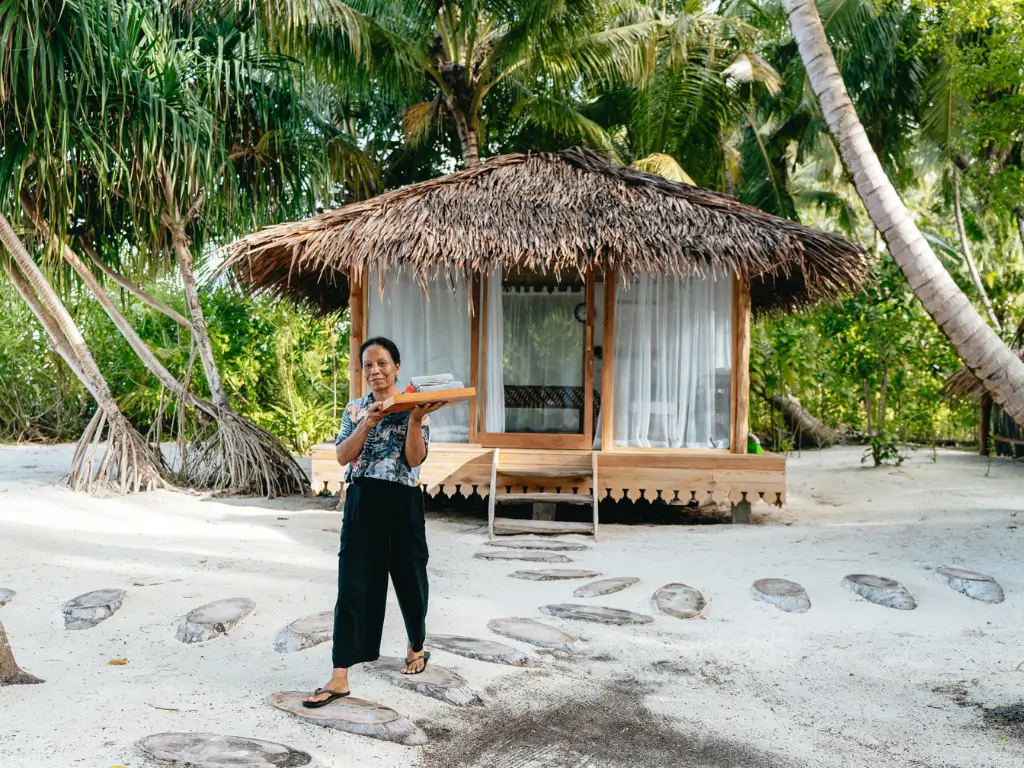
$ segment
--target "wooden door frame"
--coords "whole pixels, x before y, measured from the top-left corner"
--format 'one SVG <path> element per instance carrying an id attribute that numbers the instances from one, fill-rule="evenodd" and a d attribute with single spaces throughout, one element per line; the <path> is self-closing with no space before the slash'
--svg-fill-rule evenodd
<path id="1" fill-rule="evenodd" d="M 489 433 L 482 430 L 479 420 L 485 412 L 487 399 L 486 382 L 487 358 L 488 352 L 486 326 L 488 309 L 488 291 L 489 275 L 482 275 L 479 279 L 482 311 L 473 316 L 474 331 L 472 335 L 481 342 L 473 348 L 478 351 L 475 385 L 478 392 L 478 408 L 473 409 L 471 430 L 473 442 L 487 448 L 516 448 L 536 450 L 593 450 L 593 423 L 594 334 L 595 312 L 594 302 L 596 281 L 593 269 L 586 273 L 584 293 L 587 312 L 585 327 L 584 373 L 584 407 L 582 435 L 549 434 Z"/>

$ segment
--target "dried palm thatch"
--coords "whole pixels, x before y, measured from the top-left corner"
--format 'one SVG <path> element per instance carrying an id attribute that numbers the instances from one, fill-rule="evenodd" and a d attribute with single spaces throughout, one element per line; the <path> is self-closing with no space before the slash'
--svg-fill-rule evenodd
<path id="1" fill-rule="evenodd" d="M 304 220 L 272 226 L 233 243 L 225 266 L 241 285 L 254 292 L 269 291 L 309 303 L 325 313 L 342 309 L 348 304 L 349 276 L 369 267 L 384 275 L 395 269 L 408 270 L 424 284 L 437 278 L 452 281 L 496 268 L 574 276 L 607 266 L 618 268 L 624 281 L 642 274 L 687 276 L 739 274 L 750 279 L 754 309 L 761 312 L 799 307 L 859 286 L 866 278 L 867 262 L 864 250 L 844 240 L 771 215 L 723 195 L 626 167 L 615 166 L 595 151 L 577 148 L 553 154 L 514 154 L 497 157 L 471 169 L 403 188 Z"/>

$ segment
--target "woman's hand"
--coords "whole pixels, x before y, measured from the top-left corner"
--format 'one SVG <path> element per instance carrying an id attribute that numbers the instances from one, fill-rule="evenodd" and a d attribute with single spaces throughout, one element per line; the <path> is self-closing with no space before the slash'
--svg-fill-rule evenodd
<path id="1" fill-rule="evenodd" d="M 375 402 L 368 410 L 365 418 L 365 422 L 368 428 L 372 430 L 375 427 L 385 418 L 386 414 L 384 410 L 384 404 L 381 402 Z"/>
<path id="2" fill-rule="evenodd" d="M 441 401 L 443 402 L 429 403 L 413 408 L 410 414 L 410 419 L 415 422 L 421 424 L 424 417 L 448 405 L 448 401 Z"/>

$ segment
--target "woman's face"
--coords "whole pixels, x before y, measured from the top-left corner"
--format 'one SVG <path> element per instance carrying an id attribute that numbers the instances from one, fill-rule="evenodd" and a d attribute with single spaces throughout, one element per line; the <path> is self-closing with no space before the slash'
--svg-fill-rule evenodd
<path id="1" fill-rule="evenodd" d="M 369 388 L 373 392 L 389 392 L 395 385 L 400 366 L 395 364 L 389 351 L 382 346 L 374 345 L 369 347 L 364 351 L 362 359 L 362 371 Z"/>

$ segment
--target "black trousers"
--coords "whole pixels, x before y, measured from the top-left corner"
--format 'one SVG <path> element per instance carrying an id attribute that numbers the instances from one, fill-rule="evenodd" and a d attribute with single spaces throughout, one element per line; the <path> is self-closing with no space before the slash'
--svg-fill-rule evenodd
<path id="1" fill-rule="evenodd" d="M 425 531 L 423 491 L 419 489 L 381 480 L 360 478 L 348 487 L 340 540 L 337 602 L 335 607 L 333 645 L 333 668 L 343 668 L 379 659 L 386 605 L 389 574 L 395 589 L 410 643 L 416 653 L 423 648 L 428 597 L 427 561 L 428 553 Z"/>

